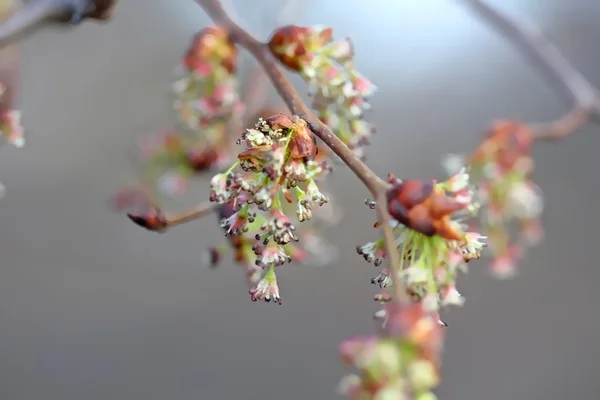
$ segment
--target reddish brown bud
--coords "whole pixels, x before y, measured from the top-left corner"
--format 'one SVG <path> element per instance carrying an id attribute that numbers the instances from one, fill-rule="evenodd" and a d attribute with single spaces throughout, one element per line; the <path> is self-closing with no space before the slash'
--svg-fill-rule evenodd
<path id="1" fill-rule="evenodd" d="M 217 62 L 230 73 L 236 72 L 237 50 L 234 43 L 230 40 L 229 33 L 226 29 L 218 27 L 208 27 L 197 33 L 194 37 L 191 45 L 184 58 L 184 64 L 191 72 L 200 69 L 213 62 Z"/>
<path id="2" fill-rule="evenodd" d="M 393 185 L 387 192 L 388 211 L 392 217 L 409 228 L 428 236 L 438 235 L 450 240 L 461 240 L 461 235 L 453 227 L 450 219 L 450 215 L 462 209 L 466 206 L 455 201 L 436 189 L 433 182 L 414 180 L 409 180 Z"/>
<path id="3" fill-rule="evenodd" d="M 136 214 L 128 213 L 127 216 L 136 224 L 148 230 L 160 233 L 164 231 L 168 224 L 166 218 L 162 212 L 157 208 L 153 208 L 146 213 L 140 214 Z"/>
<path id="4" fill-rule="evenodd" d="M 331 42 L 332 38 L 332 29 L 328 28 L 320 31 L 310 28 L 289 25 L 277 29 L 272 36 L 268 44 L 270 50 L 285 66 L 294 71 L 300 71 L 303 61 L 310 59 L 312 50 L 322 47 L 326 44 Z"/>
<path id="5" fill-rule="evenodd" d="M 293 117 L 294 123 L 294 130 L 291 139 L 290 145 L 291 153 L 291 157 L 295 159 L 301 159 L 306 157 L 313 158 L 318 154 L 318 147 L 316 142 L 316 138 L 304 120 L 295 116 Z"/>
<path id="6" fill-rule="evenodd" d="M 277 113 L 279 114 L 272 115 L 266 118 L 265 121 L 273 130 L 281 129 L 282 130 L 288 130 L 294 127 L 294 121 L 289 117 L 282 113 Z"/>
<path id="7" fill-rule="evenodd" d="M 486 138 L 474 152 L 472 158 L 474 162 L 486 160 L 491 158 L 502 168 L 508 170 L 514 168 L 515 165 L 521 158 L 530 156 L 532 146 L 534 141 L 534 136 L 528 126 L 522 123 L 513 121 L 500 121 L 493 124 L 487 133 Z"/>

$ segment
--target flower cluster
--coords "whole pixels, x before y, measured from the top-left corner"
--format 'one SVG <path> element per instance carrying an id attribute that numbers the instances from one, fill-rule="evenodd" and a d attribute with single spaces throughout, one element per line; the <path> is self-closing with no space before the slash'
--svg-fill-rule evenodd
<path id="1" fill-rule="evenodd" d="M 313 208 L 327 203 L 328 199 L 318 188 L 317 179 L 328 171 L 328 167 L 315 161 L 318 150 L 315 139 L 304 120 L 295 116 L 290 118 L 282 114 L 278 114 L 265 119 L 260 119 L 253 129 L 247 129 L 237 142 L 244 145 L 244 150 L 238 154 L 238 161 L 228 171 L 215 175 L 211 181 L 210 201 L 230 205 L 230 212 L 222 215 L 221 226 L 229 237 L 247 238 L 247 234 L 255 232 L 251 249 L 254 255 L 254 267 L 260 271 L 265 271 L 264 276 L 250 292 L 252 300 L 280 301 L 275 274 L 275 268 L 291 261 L 295 250 L 291 243 L 299 240 L 295 225 L 288 216 L 289 208 L 294 205 L 298 222 L 311 220 Z"/>
<path id="2" fill-rule="evenodd" d="M 441 353 L 444 332 L 441 326 L 436 322 L 436 318 L 429 313 L 417 302 L 409 305 L 391 304 L 384 306 L 388 316 L 382 328 L 382 334 L 346 339 L 340 346 L 340 352 L 344 362 L 356 368 L 360 373 L 346 376 L 340 384 L 340 392 L 352 399 L 436 400 L 436 396 L 430 391 L 439 384 L 440 378 Z"/>
<path id="3" fill-rule="evenodd" d="M 531 153 L 534 137 L 528 127 L 522 123 L 511 121 L 501 121 L 494 124 L 483 141 L 471 154 L 468 159 L 471 177 L 478 189 L 478 195 L 482 205 L 482 226 L 489 237 L 490 246 L 495 258 L 491 265 L 492 272 L 496 277 L 505 278 L 513 276 L 516 269 L 516 262 L 522 253 L 523 245 L 533 245 L 540 241 L 543 234 L 540 218 L 543 207 L 542 195 L 539 187 L 530 179 L 535 165 Z M 513 221 L 521 235 L 512 235 Z M 522 240 L 510 239 L 519 236 Z"/>
<path id="4" fill-rule="evenodd" d="M 384 304 L 392 299 L 388 289 L 395 280 L 391 274 L 395 274 L 412 299 L 421 303 L 429 311 L 436 311 L 443 305 L 461 305 L 464 300 L 455 287 L 458 271 L 464 271 L 468 262 L 479 258 L 485 246 L 485 237 L 476 232 L 469 231 L 464 219 L 478 210 L 474 198 L 475 191 L 469 184 L 469 176 L 464 168 L 444 182 L 411 180 L 402 181 L 391 179 L 391 186 L 387 194 L 387 205 L 390 215 L 395 219 L 393 228 L 400 252 L 400 270 L 392 271 L 385 265 L 371 282 L 383 289 L 373 299 Z M 385 245 L 382 238 L 357 247 L 357 252 L 367 261 L 380 266 L 386 257 Z"/>
<path id="5" fill-rule="evenodd" d="M 353 46 L 349 38 L 333 41 L 331 28 L 287 26 L 276 30 L 269 42 L 270 51 L 287 67 L 299 73 L 308 84 L 310 92 L 314 97 L 313 108 L 317 111 L 319 118 L 329 126 L 335 134 L 358 155 L 362 157 L 364 149 L 375 130 L 373 125 L 364 119 L 363 114 L 369 107 L 368 99 L 376 89 L 370 81 L 356 71 L 353 60 L 354 56 Z"/>
<path id="6" fill-rule="evenodd" d="M 237 49 L 230 40 L 227 32 L 224 28 L 208 27 L 196 34 L 182 61 L 184 76 L 177 80 L 173 86 L 176 97 L 174 106 L 177 113 L 178 127 L 144 137 L 138 146 L 138 155 L 141 160 L 144 178 L 148 182 L 152 181 L 158 193 L 173 196 L 185 193 L 190 178 L 198 173 L 212 169 L 221 169 L 231 162 L 231 155 L 228 132 L 239 125 L 244 109 L 237 93 L 236 67 Z"/>
<path id="7" fill-rule="evenodd" d="M 208 248 L 204 255 L 204 264 L 212 268 L 217 267 L 224 255 L 230 251 L 234 252 L 234 262 L 242 268 L 245 273 L 247 282 L 251 287 L 255 287 L 262 278 L 262 268 L 256 264 L 256 255 L 253 249 L 253 244 L 258 240 L 256 235 L 264 232 L 260 229 L 266 222 L 265 216 L 255 213 L 247 217 L 247 224 L 240 229 L 239 216 L 232 218 L 235 213 L 234 201 L 220 206 L 218 215 L 221 226 L 227 235 L 225 239 L 221 244 Z M 339 250 L 333 245 L 319 232 L 319 228 L 337 223 L 337 215 L 328 215 L 322 212 L 313 217 L 310 224 L 301 224 L 294 232 L 299 242 L 294 241 L 285 245 L 286 253 L 294 263 L 303 265 L 322 266 L 330 265 L 339 258 Z M 283 216 L 287 213 L 287 202 L 282 204 Z"/>
<path id="8" fill-rule="evenodd" d="M 208 27 L 196 34 L 183 60 L 185 76 L 174 84 L 174 88 L 177 98 L 175 105 L 181 119 L 187 126 L 194 130 L 202 129 L 203 130 L 210 129 L 216 119 L 228 120 L 232 115 L 241 111 L 243 107 L 237 95 L 237 81 L 235 76 L 237 57 L 237 50 L 226 29 L 218 27 Z"/>

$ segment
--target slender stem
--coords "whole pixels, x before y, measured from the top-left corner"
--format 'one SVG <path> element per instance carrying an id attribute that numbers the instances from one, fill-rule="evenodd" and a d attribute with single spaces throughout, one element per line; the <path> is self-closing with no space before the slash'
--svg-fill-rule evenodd
<path id="1" fill-rule="evenodd" d="M 550 79 L 552 83 L 562 86 L 572 98 L 573 104 L 572 109 L 564 116 L 550 123 L 540 124 L 533 127 L 537 140 L 549 140 L 562 138 L 575 132 L 600 112 L 600 97 L 598 91 L 561 53 L 536 27 L 508 16 L 482 0 L 457 0 L 468 6 L 486 22 L 503 34 L 517 46 L 521 48 L 522 52 L 536 63 L 540 68 Z"/>
<path id="2" fill-rule="evenodd" d="M 387 210 L 387 200 L 385 191 L 381 191 L 375 199 L 376 203 L 376 208 L 381 225 L 386 251 L 386 258 L 388 262 L 389 273 L 393 283 L 394 293 L 395 299 L 400 302 L 406 303 L 410 300 L 401 277 L 401 269 L 400 260 L 401 258 L 391 224 L 391 217 Z"/>
<path id="3" fill-rule="evenodd" d="M 365 185 L 375 197 L 387 184 L 362 162 L 323 122 L 318 119 L 304 103 L 297 92 L 280 70 L 276 61 L 265 44 L 260 42 L 243 29 L 228 16 L 218 0 L 195 0 L 217 24 L 228 29 L 233 41 L 247 49 L 263 68 L 280 96 L 293 114 L 300 116 L 306 121 L 313 132 L 320 139 L 346 164 Z"/>
<path id="4" fill-rule="evenodd" d="M 171 214 L 166 216 L 166 229 L 171 227 L 189 222 L 203 217 L 216 211 L 218 205 L 214 203 L 205 202 L 200 204 L 192 210 L 184 212 L 177 214 Z"/>

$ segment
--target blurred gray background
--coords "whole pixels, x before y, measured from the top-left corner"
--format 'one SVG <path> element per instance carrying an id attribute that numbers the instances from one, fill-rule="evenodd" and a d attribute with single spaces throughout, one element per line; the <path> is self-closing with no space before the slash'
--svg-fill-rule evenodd
<path id="1" fill-rule="evenodd" d="M 220 242 L 221 234 L 213 220 L 199 221 L 158 236 L 140 229 L 108 208 L 106 199 L 120 187 L 136 181 L 130 153 L 136 136 L 171 124 L 169 88 L 174 68 L 193 34 L 209 22 L 192 0 L 122 0 L 108 25 L 88 23 L 76 29 L 46 29 L 24 42 L 24 69 L 20 102 L 29 134 L 25 149 L 2 148 L 0 176 L 8 190 L 0 205 L 0 400 L 336 399 L 335 387 L 345 371 L 337 357 L 337 343 L 345 336 L 373 331 L 374 289 L 369 282 L 376 270 L 354 253 L 354 246 L 374 238 L 373 214 L 362 204 L 367 194 L 348 171 L 338 170 L 333 187 L 345 211 L 345 220 L 330 235 L 343 249 L 341 262 L 329 268 L 285 267 L 279 274 L 284 306 L 250 303 L 241 272 L 228 261 L 212 272 L 199 263 L 202 248 Z M 498 282 L 489 277 L 486 262 L 475 262 L 458 283 L 468 303 L 443 315 L 449 324 L 440 399 L 473 400 L 600 398 L 598 282 L 598 155 L 600 127 L 591 126 L 560 144 L 545 144 L 536 149 L 538 164 L 537 180 L 546 194 L 546 242 L 529 253 L 517 280 Z M 350 35 L 356 44 L 358 68 L 379 86 L 371 116 L 379 128 L 367 161 L 380 175 L 392 171 L 402 178 L 444 176 L 439 161 L 446 152 L 469 152 L 492 119 L 502 117 L 539 121 L 557 118 L 569 105 L 508 43 L 453 0 L 310 1 L 292 20 L 298 24 L 330 24 L 338 37 Z M 593 83 L 600 85 L 600 3 L 594 0 L 489 0 L 513 14 L 536 22 Z M 274 19 L 264 15 L 281 3 L 276 0 L 233 1 L 244 25 L 266 40 Z M 198 193 L 207 195 L 206 180 Z"/>

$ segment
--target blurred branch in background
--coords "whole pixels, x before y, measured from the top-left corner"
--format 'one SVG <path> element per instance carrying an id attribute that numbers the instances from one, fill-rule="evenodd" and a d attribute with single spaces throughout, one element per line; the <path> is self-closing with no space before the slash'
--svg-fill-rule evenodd
<path id="1" fill-rule="evenodd" d="M 573 104 L 571 110 L 562 117 L 550 123 L 537 125 L 534 129 L 537 140 L 559 139 L 575 132 L 590 121 L 591 117 L 596 117 L 600 110 L 600 96 L 596 88 L 564 57 L 555 45 L 548 40 L 535 26 L 512 18 L 495 8 L 485 1 L 477 0 L 459 0 L 480 16 L 483 21 L 498 30 L 522 50 L 524 54 L 533 60 L 550 79 L 552 83 L 563 87 L 572 98 Z"/>
<path id="2" fill-rule="evenodd" d="M 0 47 L 6 46 L 12 42 L 20 40 L 23 35 L 35 32 L 47 23 L 74 24 L 78 24 L 87 18 L 98 20 L 106 20 L 110 18 L 112 10 L 116 6 L 117 0 L 34 0 L 25 2 L 23 6 L 19 8 L 17 4 L 17 0 L 0 0 L 5 3 L 14 3 L 14 8 L 19 10 L 12 15 L 12 17 L 0 24 Z"/>

